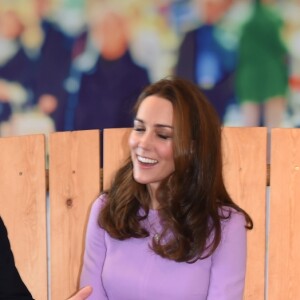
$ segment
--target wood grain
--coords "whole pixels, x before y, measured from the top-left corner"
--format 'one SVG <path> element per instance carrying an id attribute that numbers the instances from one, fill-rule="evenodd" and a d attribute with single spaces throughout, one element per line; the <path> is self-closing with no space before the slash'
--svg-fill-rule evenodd
<path id="1" fill-rule="evenodd" d="M 300 273 L 300 243 L 297 234 L 300 224 L 300 208 L 297 201 L 300 195 L 299 179 L 300 165 L 300 136 L 299 129 L 273 129 L 272 142 L 271 173 L 270 185 L 271 195 L 270 243 L 267 248 L 265 239 L 266 217 L 266 193 L 267 139 L 266 128 L 224 128 L 222 134 L 224 174 L 225 183 L 231 197 L 250 214 L 254 222 L 254 230 L 248 232 L 248 256 L 245 295 L 244 300 L 264 300 L 265 274 L 265 262 L 266 252 L 269 247 L 269 300 L 300 299 L 300 290 L 297 283 Z M 91 204 L 100 192 L 100 134 L 98 130 L 59 132 L 50 134 L 49 159 L 50 237 L 51 287 L 51 300 L 66 299 L 77 290 L 84 244 L 84 234 Z M 2 171 L 0 175 L 0 212 L 8 228 L 12 246 L 21 275 L 36 300 L 47 298 L 46 214 L 45 138 L 41 134 L 21 137 L 0 138 L 0 164 Z M 104 168 L 103 172 L 104 188 L 108 188 L 115 172 L 129 154 L 128 139 L 131 129 L 126 128 L 104 130 Z"/>
<path id="2" fill-rule="evenodd" d="M 51 228 L 51 300 L 57 300 L 66 299 L 77 290 L 84 245 L 84 234 L 90 208 L 92 203 L 100 193 L 100 132 L 96 130 L 66 132 L 54 133 L 50 135 L 50 155 L 49 174 L 50 206 L 51 220 L 50 224 Z"/>
<path id="3" fill-rule="evenodd" d="M 269 290 L 268 294 L 270 300 L 295 299 L 300 299 L 300 287 L 299 283 L 300 273 L 300 239 L 299 235 L 300 227 L 300 135 L 300 129 L 273 129 L 272 134 L 271 163 L 271 175 L 270 216 L 269 243 Z"/>
<path id="4" fill-rule="evenodd" d="M 264 300 L 265 270 L 265 251 L 266 245 L 265 241 L 266 205 L 266 159 L 267 133 L 266 128 L 252 128 L 223 128 L 223 150 L 224 178 L 227 189 L 233 200 L 249 213 L 253 220 L 254 224 L 254 229 L 248 232 L 247 263 L 247 270 L 244 300 Z"/>
<path id="5" fill-rule="evenodd" d="M 104 129 L 103 149 L 104 153 L 103 158 L 104 167 L 103 172 L 103 184 L 104 190 L 109 188 L 112 179 L 114 174 L 124 161 L 129 155 L 128 139 L 132 128 L 120 128 L 116 129 Z"/>
<path id="6" fill-rule="evenodd" d="M 0 138 L 0 213 L 7 228 L 10 241 L 15 258 L 16 265 L 23 280 L 35 299 L 47 299 L 47 268 L 46 245 L 46 196 L 45 173 L 45 139 L 43 135 L 31 135 L 27 136 Z"/>

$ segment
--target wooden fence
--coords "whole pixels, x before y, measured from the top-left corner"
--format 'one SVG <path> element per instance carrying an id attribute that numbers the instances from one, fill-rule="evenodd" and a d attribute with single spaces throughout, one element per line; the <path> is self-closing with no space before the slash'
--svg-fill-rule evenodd
<path id="1" fill-rule="evenodd" d="M 23 279 L 36 300 L 64 300 L 77 290 L 78 280 L 82 259 L 85 229 L 91 204 L 100 192 L 103 186 L 107 188 L 116 169 L 128 154 L 127 139 L 131 129 L 108 129 L 103 131 L 103 168 L 100 167 L 100 132 L 96 130 L 52 133 L 47 141 L 43 135 L 35 135 L 0 138 L 0 213 L 7 227 L 17 266 Z M 254 221 L 254 230 L 248 233 L 248 254 L 246 284 L 244 300 L 291 300 L 300 299 L 300 286 L 297 282 L 300 274 L 300 237 L 298 233 L 300 229 L 300 155 L 300 129 L 273 129 L 271 137 L 271 153 L 270 168 L 267 168 L 267 128 L 223 128 L 223 136 L 224 176 L 226 185 L 230 194 L 237 203 L 250 213 Z"/>

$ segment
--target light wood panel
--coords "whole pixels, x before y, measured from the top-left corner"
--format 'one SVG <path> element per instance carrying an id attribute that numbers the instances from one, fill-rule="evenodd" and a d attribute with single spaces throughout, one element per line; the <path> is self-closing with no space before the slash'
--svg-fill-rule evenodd
<path id="1" fill-rule="evenodd" d="M 79 275 L 81 266 L 84 243 L 84 234 L 90 207 L 92 203 L 100 193 L 100 132 L 97 130 L 90 130 L 86 131 L 79 131 L 54 133 L 50 135 L 50 156 L 49 173 L 51 228 L 51 300 L 60 300 L 65 299 L 77 290 Z"/>
<path id="2" fill-rule="evenodd" d="M 47 267 L 46 244 L 46 211 L 45 156 L 45 140 L 43 135 L 32 135 L 28 136 L 0 138 L 0 213 L 7 228 L 9 237 L 14 255 L 16 264 L 22 278 L 35 299 L 47 299 Z"/>
<path id="3" fill-rule="evenodd" d="M 49 254 L 51 263 L 51 300 L 60 300 L 68 298 L 77 288 L 78 279 L 83 251 L 85 228 L 91 204 L 100 192 L 100 163 L 99 130 L 54 133 L 50 135 L 50 161 L 49 170 L 51 250 Z M 17 265 L 24 280 L 36 299 L 47 299 L 46 232 L 45 193 L 45 141 L 43 135 L 33 135 L 20 137 L 0 138 L 0 164 L 2 171 L 0 175 L 0 212 L 7 226 Z M 299 129 L 278 129 L 273 131 L 272 143 L 271 178 L 271 205 L 269 279 L 269 300 L 300 298 L 297 280 L 300 274 L 299 240 L 296 233 L 300 225 L 298 200 L 300 195 L 299 186 L 300 158 L 300 136 Z M 266 128 L 223 128 L 224 179 L 231 197 L 253 217 L 255 229 L 248 234 L 248 261 L 245 296 L 245 300 L 264 300 L 265 228 L 266 168 Z M 104 133 L 104 187 L 108 188 L 115 171 L 129 154 L 128 143 L 130 128 L 106 129 Z"/>
<path id="4" fill-rule="evenodd" d="M 246 281 L 244 299 L 247 300 L 264 300 L 265 268 L 265 227 L 266 205 L 266 156 L 267 134 L 266 128 L 223 128 L 223 154 L 224 176 L 225 184 L 229 193 L 235 202 L 250 214 L 254 222 L 254 229 L 248 232 L 248 245 L 247 250 L 248 252 Z"/>
<path id="5" fill-rule="evenodd" d="M 128 157 L 129 153 L 128 140 L 131 130 L 131 128 L 119 128 L 117 129 L 105 129 L 103 135 L 103 150 L 104 154 L 103 159 L 103 184 L 104 190 L 109 188 L 112 179 L 114 174 L 127 157 Z"/>
<path id="6" fill-rule="evenodd" d="M 271 175 L 270 216 L 269 245 L 269 286 L 268 299 L 273 300 L 292 299 L 300 299 L 300 287 L 299 283 L 300 273 L 300 238 L 299 234 L 300 230 L 300 135 L 300 129 L 272 129 L 271 168 Z"/>

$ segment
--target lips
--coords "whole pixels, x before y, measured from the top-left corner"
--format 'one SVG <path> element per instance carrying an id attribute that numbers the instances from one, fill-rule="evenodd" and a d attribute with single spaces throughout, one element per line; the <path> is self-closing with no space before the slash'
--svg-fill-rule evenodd
<path id="1" fill-rule="evenodd" d="M 157 160 L 146 157 L 141 156 L 137 155 L 137 160 L 141 163 L 149 165 L 153 165 L 155 164 L 159 162 Z"/>

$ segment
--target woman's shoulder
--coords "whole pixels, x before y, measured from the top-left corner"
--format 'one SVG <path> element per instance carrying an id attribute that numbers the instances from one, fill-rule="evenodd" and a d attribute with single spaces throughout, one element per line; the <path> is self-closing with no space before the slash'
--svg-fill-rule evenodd
<path id="1" fill-rule="evenodd" d="M 90 222 L 93 221 L 95 221 L 91 223 L 98 223 L 98 217 L 100 213 L 101 209 L 102 209 L 106 202 L 107 196 L 107 194 L 103 193 L 101 193 L 94 201 L 91 206 L 90 213 Z"/>
<path id="2" fill-rule="evenodd" d="M 107 200 L 107 194 L 105 193 L 101 193 L 94 201 L 92 204 L 92 206 L 91 211 L 95 211 L 100 212 L 100 211 L 105 204 Z"/>
<path id="3" fill-rule="evenodd" d="M 101 193 L 94 201 L 91 206 L 88 219 L 88 226 L 87 230 L 89 235 L 99 234 L 99 230 L 101 230 L 101 229 L 98 222 L 100 213 L 102 208 L 104 205 L 106 201 L 107 195 L 103 193 Z"/>
<path id="4" fill-rule="evenodd" d="M 244 213 L 232 207 L 228 206 L 223 206 L 219 208 L 219 215 L 221 219 L 221 223 L 224 230 L 225 227 L 231 226 L 229 227 L 245 227 L 246 225 L 246 219 Z"/>
<path id="5" fill-rule="evenodd" d="M 244 213 L 232 207 L 227 206 L 223 206 L 219 208 L 219 214 L 221 221 L 221 242 L 218 247 L 219 249 L 224 249 L 225 245 L 234 244 L 236 243 L 241 246 L 245 247 L 246 243 L 247 230 L 246 228 L 247 222 Z M 219 253 L 220 250 L 216 252 Z"/>

